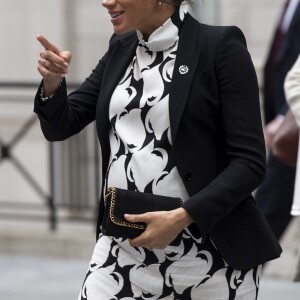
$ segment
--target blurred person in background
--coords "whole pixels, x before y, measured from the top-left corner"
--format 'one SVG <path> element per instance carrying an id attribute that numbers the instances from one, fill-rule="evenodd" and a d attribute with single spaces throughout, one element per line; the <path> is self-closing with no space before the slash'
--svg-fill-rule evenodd
<path id="1" fill-rule="evenodd" d="M 288 71 L 289 71 L 295 62 L 300 52 L 300 0 L 290 0 L 286 2 L 271 45 L 269 54 L 264 71 L 264 85 L 263 94 L 265 122 L 265 137 L 267 149 L 270 149 L 275 134 L 282 122 L 285 114 L 288 108 L 284 92 L 284 80 Z M 295 174 L 295 168 L 288 165 L 280 161 L 269 151 L 267 163 L 266 181 L 261 185 L 256 194 L 256 199 L 259 206 L 278 239 L 281 237 L 291 219 L 291 214 L 290 214 L 293 198 Z"/>
<path id="2" fill-rule="evenodd" d="M 286 78 L 284 87 L 287 101 L 292 112 L 295 118 L 297 124 L 300 129 L 300 54 L 298 58 L 292 69 L 288 73 Z M 298 155 L 296 173 L 295 185 L 294 194 L 294 199 L 291 211 L 291 215 L 300 216 L 300 147 L 298 147 Z"/>
<path id="3" fill-rule="evenodd" d="M 295 121 L 300 129 L 300 54 L 298 58 L 291 71 L 290 69 L 285 80 L 285 85 L 284 85 L 286 97 L 290 108 L 295 118 Z M 299 141 L 298 152 L 296 169 L 296 173 L 293 204 L 291 211 L 291 215 L 296 216 L 300 216 L 300 139 Z M 298 248 L 297 263 L 296 261 L 294 280 L 296 281 L 300 281 L 300 244 Z"/>
<path id="4" fill-rule="evenodd" d="M 190 3 L 180 0 L 103 0 L 102 4 L 110 14 L 115 34 L 111 38 L 108 50 L 90 75 L 77 90 L 67 95 L 65 75 L 68 71 L 71 56 L 70 52 L 60 50 L 41 35 L 36 36 L 44 48 L 38 61 L 38 69 L 43 79 L 36 96 L 34 110 L 38 114 L 44 135 L 49 141 L 60 141 L 74 135 L 95 119 L 102 152 L 103 179 L 97 229 L 97 243 L 78 299 L 98 300 L 103 299 L 187 299 L 252 300 L 257 299 L 261 269 L 261 264 L 280 255 L 281 249 L 270 228 L 256 206 L 252 193 L 263 180 L 265 173 L 265 146 L 262 127 L 257 79 L 243 33 L 236 27 L 209 26 L 201 24 L 189 14 Z M 104 198 L 107 188 L 111 186 L 150 194 L 179 197 L 185 201 L 182 207 L 169 211 L 148 212 L 138 215 L 125 215 L 127 221 L 146 223 L 146 230 L 133 240 L 103 235 L 101 229 L 105 207 Z"/>

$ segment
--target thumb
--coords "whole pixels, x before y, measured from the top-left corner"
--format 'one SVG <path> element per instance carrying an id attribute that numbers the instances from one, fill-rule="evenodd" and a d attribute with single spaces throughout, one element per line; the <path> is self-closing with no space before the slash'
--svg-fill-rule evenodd
<path id="1" fill-rule="evenodd" d="M 65 60 L 65 61 L 69 63 L 71 61 L 72 57 L 72 55 L 70 51 L 61 51 L 59 54 L 59 56 Z"/>
<path id="2" fill-rule="evenodd" d="M 149 221 L 149 217 L 148 219 L 147 213 L 143 213 L 145 214 L 135 214 L 137 215 L 131 214 L 125 214 L 124 217 L 127 221 L 134 223 L 138 222 L 142 222 L 147 224 Z"/>

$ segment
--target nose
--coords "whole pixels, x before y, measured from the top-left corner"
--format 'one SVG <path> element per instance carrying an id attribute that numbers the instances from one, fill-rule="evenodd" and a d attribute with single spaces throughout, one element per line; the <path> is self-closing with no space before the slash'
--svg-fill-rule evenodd
<path id="1" fill-rule="evenodd" d="M 102 6 L 106 8 L 108 8 L 114 5 L 115 5 L 115 0 L 102 0 Z"/>

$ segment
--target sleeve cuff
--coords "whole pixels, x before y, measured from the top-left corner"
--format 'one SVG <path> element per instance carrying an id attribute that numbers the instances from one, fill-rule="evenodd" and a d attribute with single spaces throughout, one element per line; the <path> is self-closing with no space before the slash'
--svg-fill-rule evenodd
<path id="1" fill-rule="evenodd" d="M 39 100 L 44 103 L 45 103 L 51 99 L 55 94 L 55 93 L 50 95 L 50 96 L 45 97 L 44 94 L 44 92 L 43 81 L 40 87 L 40 90 L 38 96 Z M 61 85 L 61 84 L 63 80 L 63 77 L 60 81 L 60 83 L 57 89 L 58 90 Z"/>

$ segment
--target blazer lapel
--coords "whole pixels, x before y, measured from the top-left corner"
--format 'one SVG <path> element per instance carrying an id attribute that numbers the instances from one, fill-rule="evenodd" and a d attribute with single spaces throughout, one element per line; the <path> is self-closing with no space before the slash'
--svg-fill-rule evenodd
<path id="1" fill-rule="evenodd" d="M 178 129 L 183 112 L 188 99 L 194 75 L 197 68 L 200 55 L 200 50 L 198 44 L 198 30 L 199 26 L 195 26 L 197 21 L 187 14 L 180 31 L 179 42 L 176 59 L 174 67 L 172 82 L 172 86 L 170 94 L 169 107 L 170 120 L 172 143 L 174 145 Z"/>
<path id="2" fill-rule="evenodd" d="M 115 88 L 118 84 L 121 78 L 129 64 L 132 59 L 133 59 L 138 41 L 136 34 L 130 33 L 133 36 L 130 38 L 125 40 L 125 37 L 117 41 L 117 44 L 112 51 L 113 51 L 108 60 L 107 64 L 103 78 L 101 92 L 99 96 L 99 104 L 97 110 L 98 119 L 99 125 L 96 127 L 99 128 L 98 133 L 101 145 L 102 145 L 102 154 L 105 158 L 109 153 L 108 141 L 109 123 L 109 105 L 112 94 Z"/>

